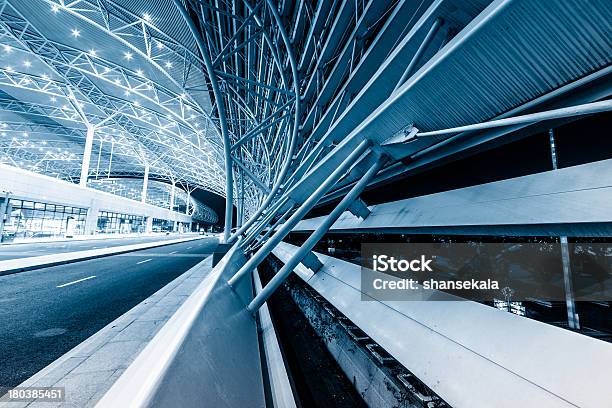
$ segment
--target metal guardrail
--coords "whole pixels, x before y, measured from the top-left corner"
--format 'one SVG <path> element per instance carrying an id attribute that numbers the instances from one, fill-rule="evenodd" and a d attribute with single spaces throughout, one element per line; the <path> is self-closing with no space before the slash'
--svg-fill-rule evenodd
<path id="1" fill-rule="evenodd" d="M 231 288 L 225 282 L 246 261 L 242 253 L 235 245 L 218 264 L 159 332 L 98 403 L 97 407 L 198 407 L 203 405 L 213 407 L 265 407 L 265 400 L 256 322 L 252 315 L 246 311 L 245 305 L 252 297 L 252 282 L 248 279 Z"/>

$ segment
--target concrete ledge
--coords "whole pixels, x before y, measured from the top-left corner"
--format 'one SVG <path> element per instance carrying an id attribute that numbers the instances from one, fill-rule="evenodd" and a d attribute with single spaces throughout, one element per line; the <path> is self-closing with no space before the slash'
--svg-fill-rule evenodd
<path id="1" fill-rule="evenodd" d="M 91 250 L 80 251 L 48 255 L 39 256 L 0 261 L 0 276 L 47 267 L 71 263 L 129 252 L 170 245 L 204 238 L 198 235 L 185 238 L 144 243 Z"/>
<path id="2" fill-rule="evenodd" d="M 297 407 L 290 380 L 277 336 L 267 303 L 264 303 L 258 311 L 261 337 L 268 376 L 267 380 L 269 384 L 272 403 L 272 407 L 293 408 Z M 258 271 L 255 269 L 253 273 L 254 283 L 256 293 L 259 294 L 262 290 L 262 286 Z"/>
<path id="3" fill-rule="evenodd" d="M 44 402 L 16 403 L 0 403 L 0 407 L 6 408 L 41 407 L 86 407 L 93 406 L 113 384 L 167 321 L 206 277 L 212 268 L 210 256 L 178 277 L 136 306 L 20 385 L 21 386 L 46 386 L 65 387 L 66 401 L 60 404 Z"/>

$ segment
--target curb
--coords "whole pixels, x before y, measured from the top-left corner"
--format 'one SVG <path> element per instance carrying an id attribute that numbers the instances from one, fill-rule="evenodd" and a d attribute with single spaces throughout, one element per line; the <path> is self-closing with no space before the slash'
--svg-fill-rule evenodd
<path id="1" fill-rule="evenodd" d="M 36 263 L 36 257 L 22 258 L 21 259 L 34 261 L 35 262 L 31 265 L 22 266 L 5 269 L 0 269 L 0 276 L 4 276 L 43 268 L 67 264 L 79 262 L 93 259 L 107 257 L 125 253 L 132 252 L 170 245 L 202 239 L 202 237 L 199 236 L 195 237 L 185 238 L 176 240 L 160 241 L 153 243 L 139 244 L 135 244 L 118 247 L 106 248 L 98 250 L 90 250 L 67 253 L 61 255 L 76 254 L 76 257 L 55 261 L 49 261 L 40 263 Z M 101 251 L 110 249 L 119 249 L 116 251 L 78 256 L 79 252 Z M 137 247 L 125 248 L 127 247 L 136 245 L 146 245 L 142 247 Z M 0 261 L 0 268 L 2 268 L 2 262 L 11 262 L 11 260 Z M 46 257 L 47 255 L 42 255 Z"/>

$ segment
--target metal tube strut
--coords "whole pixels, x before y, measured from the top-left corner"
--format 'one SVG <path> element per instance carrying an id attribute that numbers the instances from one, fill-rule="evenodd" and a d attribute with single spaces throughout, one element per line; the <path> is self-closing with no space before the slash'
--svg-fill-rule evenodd
<path id="1" fill-rule="evenodd" d="M 589 103 L 563 108 L 530 114 L 495 120 L 474 124 L 434 131 L 422 132 L 417 134 L 418 137 L 435 136 L 470 131 L 480 130 L 498 127 L 515 125 L 529 123 L 533 123 L 543 121 L 590 114 L 604 112 L 612 110 L 612 100 L 602 101 Z"/>
<path id="2" fill-rule="evenodd" d="M 382 167 L 387 158 L 383 156 L 376 161 L 359 181 L 334 209 L 301 246 L 293 256 L 250 303 L 246 308 L 252 313 L 256 312 L 287 278 L 295 268 L 327 232 L 338 219 L 359 196 L 368 184 L 375 176 Z"/>
<path id="3" fill-rule="evenodd" d="M 313 193 L 280 228 L 278 232 L 271 237 L 228 282 L 231 287 L 243 277 L 249 274 L 254 268 L 258 266 L 271 251 L 293 228 L 316 204 L 320 199 L 348 170 L 356 161 L 371 145 L 371 141 L 364 139 L 358 146 L 338 167 Z"/>
<path id="4" fill-rule="evenodd" d="M 439 29 L 442 25 L 444 21 L 440 18 L 437 18 L 432 25 L 413 57 L 402 75 L 402 76 L 395 87 L 393 92 L 397 91 L 406 80 L 410 76 L 425 50 L 426 50 L 431 41 L 435 36 Z"/>

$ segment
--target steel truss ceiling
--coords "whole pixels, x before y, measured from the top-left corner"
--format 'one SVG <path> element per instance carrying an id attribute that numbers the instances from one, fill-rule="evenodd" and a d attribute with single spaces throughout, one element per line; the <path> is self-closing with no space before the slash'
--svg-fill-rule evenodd
<path id="1" fill-rule="evenodd" d="M 459 146 L 454 140 L 486 134 L 461 127 L 533 112 L 561 95 L 565 87 L 580 89 L 579 81 L 609 75 L 610 43 L 606 31 L 611 6 L 604 1 L 557 2 L 553 8 L 531 0 L 356 1 L 280 2 L 272 0 L 157 0 L 151 1 L 121 0 L 0 0 L 0 53 L 7 63 L 0 65 L 0 109 L 2 113 L 2 161 L 77 181 L 88 129 L 95 128 L 89 176 L 142 176 L 146 165 L 154 178 L 217 192 L 227 197 L 225 237 L 231 241 L 244 234 L 247 243 L 270 225 L 280 225 L 301 206 L 364 140 L 371 144 L 364 159 L 333 185 L 349 188 L 384 154 L 387 160 L 381 173 L 410 171 L 409 163 L 447 146 Z M 566 110 L 516 123 L 524 128 L 541 120 L 577 115 Z M 230 239 L 232 203 L 236 205 L 241 228 Z M 610 109 L 600 104 L 581 108 L 584 114 Z M 535 21 L 549 21 L 552 17 L 564 23 L 537 25 Z M 589 102 L 606 97 L 605 91 Z M 571 106 L 557 103 L 557 109 Z"/>

